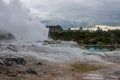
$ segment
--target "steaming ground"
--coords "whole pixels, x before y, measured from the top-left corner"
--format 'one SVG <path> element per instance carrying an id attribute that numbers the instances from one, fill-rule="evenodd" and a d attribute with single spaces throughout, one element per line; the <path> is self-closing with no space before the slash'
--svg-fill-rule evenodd
<path id="1" fill-rule="evenodd" d="M 31 55 L 36 57 L 42 59 L 55 62 L 65 62 L 80 61 L 104 61 L 100 58 L 106 56 L 103 54 L 99 54 L 101 53 L 97 54 L 88 52 L 85 48 L 81 47 L 74 42 L 58 41 L 45 41 L 45 42 L 29 43 L 21 43 L 23 42 L 17 43 L 1 44 L 0 48 L 0 52 L 8 53 L 11 54 L 9 53 L 14 53 L 20 55 Z"/>
<path id="2" fill-rule="evenodd" d="M 91 61 L 104 62 L 108 62 L 102 58 L 104 58 L 113 56 L 120 56 L 120 51 L 118 50 L 119 51 L 105 52 L 91 52 L 87 51 L 87 49 L 78 45 L 76 42 L 68 41 L 57 41 L 49 40 L 51 41 L 47 40 L 49 41 L 45 40 L 47 41 L 30 42 L 19 42 L 5 43 L 1 43 L 0 46 L 0 50 L 1 54 L 12 54 L 26 56 L 30 56 L 28 55 L 32 56 L 37 57 L 35 58 L 46 60 L 54 62 L 66 62 L 83 61 Z"/>
<path id="3" fill-rule="evenodd" d="M 120 55 L 120 51 L 107 52 L 103 53 L 103 52 L 96 53 L 92 53 L 88 51 L 83 47 L 79 46 L 77 43 L 70 41 L 61 41 L 45 40 L 47 41 L 28 42 L 19 42 L 5 43 L 1 43 L 0 46 L 0 75 L 1 73 L 0 79 L 5 80 L 50 80 L 105 80 L 113 79 L 118 80 L 120 77 L 118 76 L 120 72 L 120 67 L 119 63 Z M 83 66 L 81 70 L 81 68 L 79 69 L 80 66 Z"/>

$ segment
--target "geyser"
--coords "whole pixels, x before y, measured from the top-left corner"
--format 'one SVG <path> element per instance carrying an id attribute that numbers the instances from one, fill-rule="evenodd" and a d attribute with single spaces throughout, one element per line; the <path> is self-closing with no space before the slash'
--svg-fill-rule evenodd
<path id="1" fill-rule="evenodd" d="M 0 30 L 9 32 L 13 34 L 15 35 L 13 36 L 15 36 L 17 40 L 30 41 L 34 41 L 43 40 L 47 39 L 48 35 L 48 30 L 43 23 L 41 23 L 39 19 L 34 17 L 35 16 L 30 16 L 29 13 L 30 12 L 29 9 L 26 8 L 22 5 L 21 4 L 19 1 L 20 0 L 13 0 L 9 1 L 9 5 L 6 1 L 3 0 L 0 0 Z"/>

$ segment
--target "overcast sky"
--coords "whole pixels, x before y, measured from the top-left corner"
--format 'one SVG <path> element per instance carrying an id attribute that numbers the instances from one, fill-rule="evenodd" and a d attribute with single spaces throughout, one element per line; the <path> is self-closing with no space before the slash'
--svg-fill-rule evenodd
<path id="1" fill-rule="evenodd" d="M 120 25 L 120 0 L 19 0 L 23 6 L 29 9 L 30 10 L 29 14 L 35 17 L 35 16 L 38 17 L 41 22 L 45 24 L 58 24 L 76 26 L 89 26 L 98 24 L 107 25 Z M 9 4 L 10 1 L 14 1 L 12 0 L 4 0 L 5 2 Z"/>
<path id="2" fill-rule="evenodd" d="M 38 16 L 42 22 L 46 23 L 57 24 L 63 24 L 67 25 L 68 24 L 75 25 L 79 25 L 88 26 L 97 24 L 110 25 L 120 25 L 120 0 L 21 0 L 22 4 L 31 10 L 31 14 L 35 16 Z"/>

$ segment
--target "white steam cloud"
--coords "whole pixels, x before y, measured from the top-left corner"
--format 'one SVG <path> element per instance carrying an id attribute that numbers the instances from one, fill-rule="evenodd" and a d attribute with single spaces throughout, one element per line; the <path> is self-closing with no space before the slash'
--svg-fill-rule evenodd
<path id="1" fill-rule="evenodd" d="M 19 1 L 20 0 L 0 0 L 0 30 L 1 30 L 13 33 L 17 39 L 18 40 L 25 40 L 29 41 L 27 40 L 32 41 L 43 40 L 47 39 L 48 31 L 48 30 L 45 26 L 45 25 L 41 23 L 38 19 L 34 17 L 29 15 L 29 13 L 30 11 L 23 6 L 21 4 Z"/>

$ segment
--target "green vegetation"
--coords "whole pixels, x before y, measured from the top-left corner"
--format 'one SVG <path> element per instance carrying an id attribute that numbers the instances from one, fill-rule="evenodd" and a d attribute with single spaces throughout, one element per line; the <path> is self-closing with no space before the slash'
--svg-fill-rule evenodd
<path id="1" fill-rule="evenodd" d="M 84 30 L 76 31 L 69 31 L 71 30 L 60 32 L 55 32 L 49 33 L 52 35 L 50 37 L 54 39 L 55 40 L 59 40 L 72 41 L 70 40 L 75 41 L 79 44 L 82 45 L 93 45 L 102 46 L 100 45 L 105 46 L 103 45 L 112 46 L 119 46 L 120 44 L 120 30 L 115 30 L 103 31 L 98 29 L 97 31 L 88 31 L 90 30 L 82 31 Z"/>

